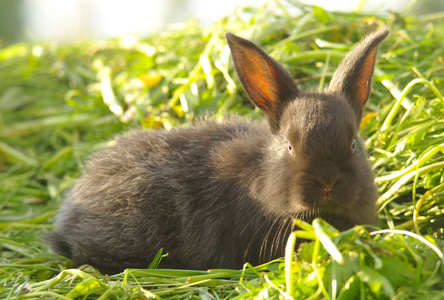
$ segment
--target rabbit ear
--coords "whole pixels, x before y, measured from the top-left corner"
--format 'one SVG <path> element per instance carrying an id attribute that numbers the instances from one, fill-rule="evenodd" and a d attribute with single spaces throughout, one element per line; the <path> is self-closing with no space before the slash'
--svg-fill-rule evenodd
<path id="1" fill-rule="evenodd" d="M 374 33 L 365 39 L 351 52 L 347 55 L 333 75 L 329 88 L 330 91 L 341 92 L 345 94 L 360 118 L 362 114 L 362 110 L 369 97 L 376 56 L 378 47 L 381 41 L 387 37 L 389 30 L 385 28 Z"/>
<path id="2" fill-rule="evenodd" d="M 231 51 L 236 71 L 245 91 L 252 102 L 263 111 L 266 113 L 272 131 L 276 132 L 279 128 L 280 117 L 282 110 L 288 102 L 292 101 L 299 94 L 299 88 L 290 74 L 285 68 L 254 43 L 239 37 L 231 33 L 226 33 L 226 38 Z"/>

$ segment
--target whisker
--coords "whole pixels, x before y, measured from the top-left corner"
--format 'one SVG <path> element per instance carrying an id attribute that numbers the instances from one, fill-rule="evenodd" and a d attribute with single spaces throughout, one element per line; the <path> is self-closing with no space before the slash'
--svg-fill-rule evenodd
<path id="1" fill-rule="evenodd" d="M 261 245 L 260 254 L 259 252 L 259 257 L 260 261 L 265 261 L 267 248 L 268 246 L 268 241 L 270 233 L 275 224 L 276 224 L 277 220 L 275 219 L 269 228 L 266 235 L 265 235 Z"/>
<path id="2" fill-rule="evenodd" d="M 268 254 L 268 259 L 266 260 L 271 260 L 272 255 L 273 256 L 275 249 L 275 243 L 276 237 L 278 234 L 280 227 L 280 223 L 277 218 L 275 225 L 277 224 L 278 229 L 277 230 L 273 230 L 273 233 L 271 237 L 271 241 L 270 250 Z"/>
<path id="3" fill-rule="evenodd" d="M 283 222 L 286 224 L 284 233 L 281 238 L 281 242 L 282 248 L 280 249 L 284 249 L 285 248 L 285 244 L 289 236 L 293 231 L 295 226 L 294 223 L 291 218 L 288 219 Z M 284 255 L 284 251 L 281 250 L 281 255 Z"/>
<path id="4" fill-rule="evenodd" d="M 247 261 L 247 258 L 251 247 L 258 234 L 266 223 L 267 222 L 263 222 L 260 226 L 254 233 L 251 237 L 251 238 L 244 252 L 243 259 L 243 261 Z M 252 220 L 256 219 L 257 215 L 259 215 L 260 212 L 258 211 L 257 213 L 253 215 L 249 223 L 248 224 L 249 227 L 252 221 Z M 245 228 L 244 229 L 242 232 L 244 232 Z M 259 257 L 258 258 L 259 260 Z"/>
<path id="5" fill-rule="evenodd" d="M 250 226 L 254 219 L 255 221 L 256 219 L 256 218 L 260 213 L 261 215 L 261 211 L 259 210 L 257 210 L 250 220 L 245 226 L 244 229 L 240 232 L 241 236 L 248 227 L 249 226 Z"/>
<path id="6" fill-rule="evenodd" d="M 286 228 L 286 219 L 280 219 L 279 226 L 279 228 L 275 236 L 274 243 L 273 257 L 271 258 L 275 258 L 279 256 L 280 249 L 282 248 L 282 241 L 285 236 L 285 232 L 284 228 Z"/>

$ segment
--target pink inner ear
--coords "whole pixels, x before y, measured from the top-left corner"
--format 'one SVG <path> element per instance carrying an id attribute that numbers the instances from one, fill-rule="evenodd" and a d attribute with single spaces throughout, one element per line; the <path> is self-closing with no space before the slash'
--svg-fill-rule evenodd
<path id="1" fill-rule="evenodd" d="M 275 103 L 279 102 L 277 85 L 278 83 L 278 77 L 275 69 L 265 58 L 254 50 L 244 49 L 243 52 L 244 61 L 240 64 L 242 64 L 241 72 L 244 74 L 239 74 L 242 80 L 247 93 L 253 102 L 262 109 L 267 110 Z"/>
<path id="2" fill-rule="evenodd" d="M 355 85 L 356 92 L 355 94 L 360 104 L 364 105 L 367 100 L 370 93 L 371 86 L 370 84 L 373 73 L 374 65 L 377 51 L 377 47 L 373 47 L 370 51 L 367 56 L 367 57 L 363 62 L 361 69 L 357 75 L 357 79 Z"/>

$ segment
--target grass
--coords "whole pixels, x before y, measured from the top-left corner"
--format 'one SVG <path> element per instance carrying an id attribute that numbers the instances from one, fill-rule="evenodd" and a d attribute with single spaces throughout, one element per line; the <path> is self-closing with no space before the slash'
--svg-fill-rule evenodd
<path id="1" fill-rule="evenodd" d="M 191 22 L 176 25 L 164 33 L 142 39 L 130 36 L 108 41 L 62 45 L 54 43 L 17 44 L 0 49 L 0 299 L 47 299 L 144 299 L 154 297 L 220 299 L 224 298 L 247 299 L 253 298 L 300 299 L 440 299 L 444 297 L 443 255 L 441 251 L 444 237 L 444 182 L 443 178 L 444 122 L 444 46 L 444 12 L 414 17 L 409 11 L 381 16 L 356 13 L 335 13 L 289 1 L 271 2 L 266 6 L 242 8 L 211 26 L 201 27 Z M 208 113 L 221 117 L 228 113 L 238 113 L 250 119 L 261 116 L 246 99 L 234 71 L 223 34 L 232 31 L 257 42 L 287 67 L 302 86 L 326 86 L 334 70 L 347 51 L 368 32 L 386 25 L 392 30 L 390 36 L 381 46 L 374 78 L 374 91 L 368 104 L 361 132 L 364 136 L 380 193 L 379 204 L 380 230 L 370 233 L 360 226 L 341 233 L 320 220 L 310 224 L 301 223 L 288 242 L 288 250 L 297 237 L 315 241 L 303 246 L 297 254 L 287 250 L 287 257 L 259 266 L 246 265 L 243 270 L 156 270 L 155 266 L 163 254 L 159 253 L 148 270 L 129 270 L 114 276 L 103 276 L 87 265 L 76 270 L 66 259 L 49 254 L 42 237 L 51 229 L 54 214 L 81 171 L 88 155 L 101 148 L 117 133 L 136 127 L 151 129 L 169 128 L 193 121 L 196 117 Z"/>

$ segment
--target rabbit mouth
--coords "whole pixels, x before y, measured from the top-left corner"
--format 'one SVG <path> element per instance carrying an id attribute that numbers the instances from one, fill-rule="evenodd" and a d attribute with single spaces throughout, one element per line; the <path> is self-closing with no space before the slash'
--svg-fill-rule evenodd
<path id="1" fill-rule="evenodd" d="M 299 211 L 294 213 L 291 217 L 292 218 L 300 219 L 306 221 L 304 222 L 312 223 L 315 218 L 321 218 L 334 226 L 338 229 L 342 230 L 345 228 L 339 228 L 338 223 L 339 221 L 343 222 L 347 220 L 347 214 L 343 211 L 338 210 L 338 207 L 330 204 L 331 205 L 314 205 L 304 210 Z"/>
<path id="2" fill-rule="evenodd" d="M 305 203 L 310 207 L 321 209 L 324 207 L 335 206 L 336 206 L 336 209 L 339 201 L 340 203 L 340 197 L 341 199 L 339 191 L 336 189 L 318 189 L 318 190 L 310 192 L 307 193 L 304 198 L 305 198 Z"/>
<path id="3" fill-rule="evenodd" d="M 308 211 L 312 214 L 320 217 L 323 213 L 327 213 L 331 214 L 333 213 L 337 214 L 341 212 L 341 207 L 345 208 L 343 203 L 349 201 L 343 197 L 339 191 L 334 190 L 328 191 L 324 191 L 319 191 L 315 193 L 310 193 L 310 195 L 306 195 L 303 197 L 304 201 L 303 201 L 305 208 L 304 210 L 308 212 Z"/>
<path id="4" fill-rule="evenodd" d="M 327 190 L 323 191 L 320 198 L 321 198 L 321 204 L 323 203 L 327 203 L 327 204 L 333 201 L 334 198 L 333 193 L 331 190 Z"/>

